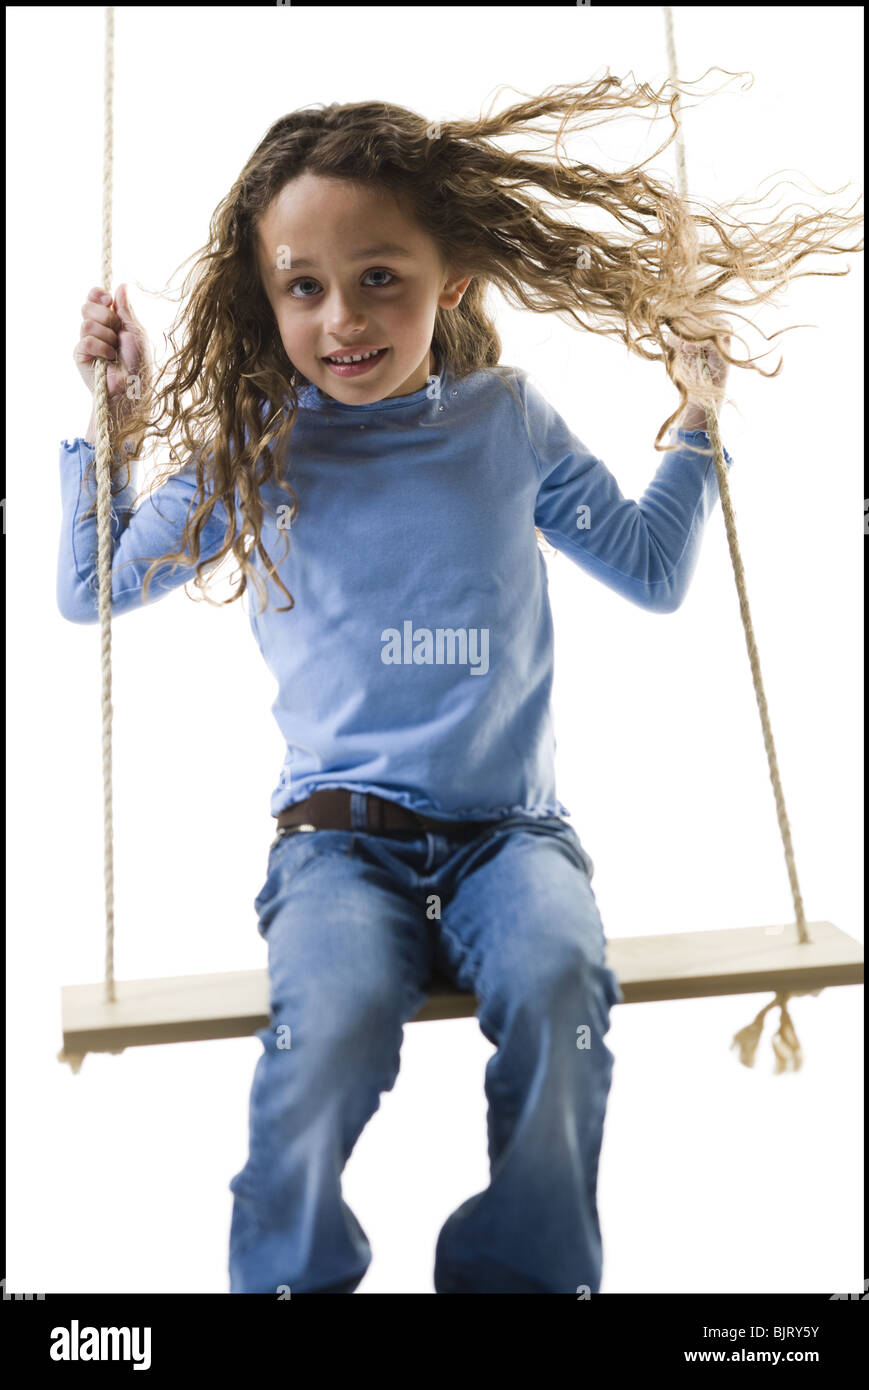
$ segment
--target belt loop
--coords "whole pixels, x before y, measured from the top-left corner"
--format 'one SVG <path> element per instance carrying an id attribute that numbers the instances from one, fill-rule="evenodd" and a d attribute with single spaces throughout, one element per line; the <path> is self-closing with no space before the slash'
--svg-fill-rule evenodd
<path id="1" fill-rule="evenodd" d="M 368 829 L 368 798 L 366 793 L 351 791 L 350 807 L 351 829 L 364 831 Z"/>

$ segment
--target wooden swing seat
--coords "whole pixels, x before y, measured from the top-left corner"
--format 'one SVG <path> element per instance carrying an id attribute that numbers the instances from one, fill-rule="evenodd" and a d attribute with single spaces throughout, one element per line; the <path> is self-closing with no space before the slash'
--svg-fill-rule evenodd
<path id="1" fill-rule="evenodd" d="M 618 979 L 626 1004 L 763 992 L 809 992 L 828 987 L 863 983 L 863 945 L 827 921 L 807 923 L 811 942 L 792 941 L 794 925 L 609 939 L 608 963 Z M 264 968 L 246 971 L 116 982 L 116 1002 L 106 1003 L 103 982 L 62 988 L 63 1059 L 71 1062 L 76 1069 L 87 1052 L 119 1052 L 128 1047 L 250 1036 L 270 1024 L 268 973 Z M 432 982 L 432 991 L 411 1022 L 474 1017 L 477 998 L 439 977 Z"/>

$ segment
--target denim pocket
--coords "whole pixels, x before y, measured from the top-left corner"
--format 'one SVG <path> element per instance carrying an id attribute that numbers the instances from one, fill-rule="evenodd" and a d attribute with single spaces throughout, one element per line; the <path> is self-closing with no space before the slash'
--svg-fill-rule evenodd
<path id="1" fill-rule="evenodd" d="M 583 847 L 578 836 L 572 826 L 560 818 L 536 819 L 519 817 L 506 820 L 495 828 L 484 837 L 484 842 L 508 831 L 523 829 L 536 834 L 548 835 L 560 841 L 570 852 L 578 867 L 584 870 L 590 881 L 594 872 L 594 862 Z"/>
<path id="2" fill-rule="evenodd" d="M 254 902 L 254 909 L 257 914 L 259 934 L 264 937 L 279 901 L 296 882 L 307 866 L 325 855 L 339 852 L 351 856 L 353 852 L 353 832 L 344 830 L 318 830 L 309 832 L 300 831 L 286 835 L 278 834 L 270 845 L 266 880 Z"/>
<path id="3" fill-rule="evenodd" d="M 594 873 L 594 863 L 591 857 L 583 847 L 579 838 L 573 827 L 562 820 L 559 824 L 564 837 L 580 859 L 590 882 Z"/>

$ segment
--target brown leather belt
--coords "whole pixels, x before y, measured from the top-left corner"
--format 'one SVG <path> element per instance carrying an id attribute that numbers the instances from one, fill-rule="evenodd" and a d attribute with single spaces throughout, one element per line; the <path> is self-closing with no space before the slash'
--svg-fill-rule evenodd
<path id="1" fill-rule="evenodd" d="M 502 822 L 497 820 L 485 821 L 447 821 L 425 816 L 407 809 L 394 802 L 371 793 L 366 793 L 368 823 L 365 828 L 353 825 L 351 818 L 351 798 L 355 793 L 343 788 L 317 790 L 306 799 L 292 805 L 278 815 L 277 824 L 280 829 L 305 825 L 315 829 L 358 829 L 362 833 L 387 833 L 393 830 L 415 830 L 418 834 L 429 830 L 453 837 L 465 834 L 477 834 Z"/>

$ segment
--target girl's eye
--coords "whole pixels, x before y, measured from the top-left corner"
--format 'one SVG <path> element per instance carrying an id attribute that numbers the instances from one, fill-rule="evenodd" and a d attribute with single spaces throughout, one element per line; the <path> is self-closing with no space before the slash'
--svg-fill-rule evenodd
<path id="1" fill-rule="evenodd" d="M 367 275 L 383 275 L 391 277 L 389 282 L 370 286 L 370 288 L 385 288 L 390 287 L 391 283 L 398 279 L 393 273 L 383 269 L 373 269 L 364 273 Z M 291 294 L 297 286 L 309 284 L 315 284 L 319 283 L 311 277 L 306 277 L 303 279 L 297 280 L 291 283 L 287 288 L 286 294 Z M 293 295 L 293 297 L 307 298 L 312 296 L 308 294 L 303 294 L 299 296 Z"/>

